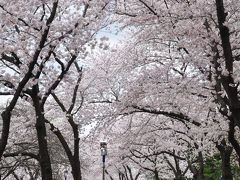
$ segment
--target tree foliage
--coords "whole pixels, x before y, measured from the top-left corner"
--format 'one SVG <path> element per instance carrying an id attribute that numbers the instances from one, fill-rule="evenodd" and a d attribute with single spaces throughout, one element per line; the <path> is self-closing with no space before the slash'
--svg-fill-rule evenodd
<path id="1" fill-rule="evenodd" d="M 105 172 L 110 179 L 139 179 L 153 176 L 157 179 L 165 178 L 182 179 L 191 177 L 198 180 L 206 178 L 217 178 L 221 175 L 223 179 L 232 180 L 236 162 L 240 163 L 240 146 L 238 137 L 240 125 L 239 73 L 239 2 L 235 0 L 218 0 L 214 1 L 200 0 L 193 1 L 183 0 L 116 0 L 86 1 L 54 0 L 42 1 L 34 0 L 30 2 L 19 1 L 0 1 L 0 47 L 0 94 L 4 96 L 9 95 L 9 101 L 5 103 L 1 112 L 2 117 L 0 147 L 1 167 L 1 175 L 12 177 L 28 177 L 38 176 L 44 179 L 53 179 L 54 174 L 62 174 L 65 169 L 71 169 L 73 179 L 83 179 L 87 173 L 91 174 L 86 168 L 95 163 L 100 139 L 107 139 L 109 144 L 109 163 Z M 100 29 L 114 29 L 115 24 L 126 38 L 115 47 L 106 48 L 104 42 L 107 38 L 98 38 L 101 33 Z M 211 175 L 212 163 L 215 163 L 218 174 Z M 95 167 L 89 178 L 99 174 L 99 167 Z M 219 160 L 214 156 L 219 153 Z M 95 53 L 90 48 L 96 48 Z M 60 156 L 55 156 L 58 151 Z"/>

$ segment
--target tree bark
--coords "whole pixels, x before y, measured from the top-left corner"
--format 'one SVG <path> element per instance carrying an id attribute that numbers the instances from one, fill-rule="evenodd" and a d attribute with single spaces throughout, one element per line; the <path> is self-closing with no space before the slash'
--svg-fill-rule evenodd
<path id="1" fill-rule="evenodd" d="M 232 147 L 227 146 L 225 152 L 220 152 L 222 161 L 222 180 L 232 180 L 233 178 L 231 171 L 230 157 L 232 152 Z"/>
<path id="2" fill-rule="evenodd" d="M 155 180 L 160 180 L 157 169 L 155 169 L 154 172 L 154 176 Z"/>
<path id="3" fill-rule="evenodd" d="M 36 121 L 36 126 L 37 135 L 39 150 L 39 163 L 40 163 L 42 179 L 47 180 L 51 180 L 53 179 L 52 175 L 52 171 L 50 158 L 48 150 L 47 139 L 47 135 L 45 123 L 44 111 L 43 107 L 40 103 L 40 100 L 38 96 L 39 91 L 38 86 L 39 85 L 34 85 L 36 86 L 33 86 L 31 97 L 33 101 L 34 109 L 35 107 Z"/>
<path id="4" fill-rule="evenodd" d="M 223 24 L 226 22 L 226 13 L 224 7 L 223 0 L 216 0 L 216 5 L 218 21 L 219 28 L 222 45 L 223 51 L 224 52 L 225 66 L 229 74 L 225 76 L 222 75 L 221 79 L 223 87 L 226 92 L 228 96 L 229 106 L 235 124 L 240 128 L 240 102 L 238 97 L 238 93 L 237 86 L 234 85 L 234 80 L 232 76 L 233 70 L 233 64 L 234 60 L 231 47 L 230 36 L 229 28 Z"/>
<path id="5" fill-rule="evenodd" d="M 221 179 L 224 180 L 233 180 L 233 176 L 231 172 L 231 164 L 230 159 L 232 152 L 233 148 L 230 146 L 226 145 L 226 144 L 225 140 L 223 140 L 220 145 L 217 145 L 217 149 L 219 150 L 222 162 L 221 171 L 222 171 L 222 175 Z"/>
<path id="6" fill-rule="evenodd" d="M 178 180 L 183 180 L 183 176 L 180 168 L 179 161 L 174 155 L 175 167 L 176 165 L 176 171 L 175 178 L 173 179 Z M 175 151 L 172 152 L 175 154 Z"/>
<path id="7" fill-rule="evenodd" d="M 235 127 L 234 122 L 230 116 L 229 126 L 228 137 L 228 139 L 229 141 L 233 147 L 238 157 L 238 163 L 240 167 L 240 146 L 238 142 L 235 137 Z"/>
<path id="8" fill-rule="evenodd" d="M 71 161 L 72 173 L 74 180 L 81 180 L 82 179 L 81 176 L 81 170 L 79 157 L 76 157 L 76 159 L 74 155 L 73 158 Z"/>
<path id="9" fill-rule="evenodd" d="M 41 51 L 44 46 L 45 42 L 46 42 L 50 27 L 49 25 L 51 24 L 54 19 L 56 12 L 57 7 L 58 5 L 58 1 L 55 1 L 53 4 L 52 12 L 51 13 L 46 23 L 46 24 L 48 28 L 45 29 L 40 40 L 38 47 L 35 52 L 31 63 L 29 63 L 28 67 L 29 67 L 27 72 L 24 77 L 19 84 L 9 105 L 1 115 L 2 117 L 3 123 L 1 135 L 0 144 L 0 159 L 1 159 L 5 150 L 7 144 L 9 133 L 10 124 L 11 118 L 11 113 L 15 106 L 22 92 L 22 90 L 25 86 L 31 77 L 32 73 L 33 70 L 38 59 L 39 55 Z"/>
<path id="10" fill-rule="evenodd" d="M 229 109 L 232 113 L 230 117 L 228 117 L 230 121 L 229 130 L 229 140 L 237 154 L 238 155 L 239 163 L 240 165 L 240 148 L 239 143 L 235 138 L 234 136 L 235 132 L 234 127 L 237 126 L 240 128 L 240 103 L 238 95 L 238 88 L 239 87 L 235 86 L 234 80 L 232 75 L 233 73 L 233 63 L 234 61 L 230 39 L 230 35 L 229 28 L 224 24 L 226 21 L 226 17 L 227 15 L 225 11 L 223 0 L 216 0 L 216 7 L 218 22 L 218 27 L 220 32 L 220 36 L 222 44 L 223 51 L 224 53 L 225 67 L 228 72 L 228 75 L 222 75 L 221 78 L 221 82 L 223 87 L 227 94 L 228 99 Z"/>
<path id="11" fill-rule="evenodd" d="M 79 147 L 79 140 L 80 142 L 79 133 L 78 126 L 74 121 L 72 116 L 68 118 L 68 120 L 72 128 L 74 135 L 74 149 L 73 162 L 71 163 L 72 165 L 72 175 L 73 173 L 74 180 L 80 180 L 82 179 L 81 174 L 81 166 L 80 162 Z"/>
<path id="12" fill-rule="evenodd" d="M 71 172 L 74 179 L 75 180 L 80 180 L 82 179 L 81 174 L 81 168 L 79 152 L 79 135 L 78 126 L 73 120 L 72 116 L 68 116 L 67 118 L 71 125 L 74 133 L 74 150 L 73 154 L 67 142 L 62 134 L 52 123 L 45 119 L 45 123 L 46 122 L 50 125 L 50 129 L 57 137 L 66 153 L 72 169 L 72 172 Z"/>
<path id="13" fill-rule="evenodd" d="M 198 155 L 198 159 L 197 161 L 199 166 L 198 168 L 193 166 L 191 162 L 188 162 L 188 165 L 190 170 L 193 174 L 193 179 L 196 180 L 203 180 L 204 178 L 204 163 L 203 156 L 202 152 L 199 152 Z M 195 144 L 194 144 L 197 150 L 199 147 L 195 142 Z"/>
<path id="14" fill-rule="evenodd" d="M 195 180 L 203 180 L 204 178 L 204 161 L 202 152 L 199 152 L 198 154 L 198 158 L 199 170 L 198 170 L 196 175 Z"/>

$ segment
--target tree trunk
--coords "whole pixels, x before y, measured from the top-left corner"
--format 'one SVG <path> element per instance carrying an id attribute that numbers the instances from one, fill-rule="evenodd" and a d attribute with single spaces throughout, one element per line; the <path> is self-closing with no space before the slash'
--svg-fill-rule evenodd
<path id="1" fill-rule="evenodd" d="M 178 180 L 182 180 L 183 178 L 182 172 L 179 164 L 179 159 L 174 156 L 175 166 L 176 167 L 175 174 L 175 178 L 173 179 Z M 175 156 L 175 149 L 173 152 Z"/>
<path id="2" fill-rule="evenodd" d="M 190 170 L 193 174 L 193 179 L 196 180 L 203 180 L 204 178 L 204 162 L 202 152 L 199 152 L 198 155 L 198 166 L 199 166 L 198 168 L 193 166 L 191 162 L 188 162 L 188 165 Z M 195 145 L 195 146 L 198 150 L 198 145 L 196 144 Z"/>
<path id="3" fill-rule="evenodd" d="M 76 157 L 74 157 L 71 163 L 72 171 L 72 173 L 74 180 L 81 180 L 82 178 L 81 179 L 80 162 L 79 157 L 74 158 Z"/>
<path id="4" fill-rule="evenodd" d="M 2 128 L 2 130 L 0 142 L 0 161 L 2 157 L 6 147 L 9 135 L 10 123 L 11 115 L 11 111 L 6 111 L 6 110 L 1 114 L 3 123 Z"/>
<path id="5" fill-rule="evenodd" d="M 193 175 L 193 179 L 196 180 L 203 180 L 204 178 L 203 174 L 198 172 L 197 173 Z"/>
<path id="6" fill-rule="evenodd" d="M 72 171 L 71 172 L 74 179 L 75 180 L 80 180 L 82 179 L 81 174 L 81 168 L 79 152 L 79 140 L 80 142 L 79 135 L 78 126 L 73 120 L 72 116 L 68 116 L 68 120 L 72 127 L 74 134 L 74 147 L 73 154 L 67 142 L 62 134 L 53 124 L 46 120 L 50 126 L 50 129 L 57 137 L 66 153 L 71 166 Z"/>
<path id="7" fill-rule="evenodd" d="M 52 180 L 52 174 L 51 163 L 49 154 L 48 150 L 47 141 L 46 137 L 47 137 L 45 124 L 44 121 L 44 117 L 40 117 L 42 116 L 38 117 L 37 116 L 36 128 L 37 132 L 37 136 L 39 148 L 39 153 L 40 161 L 41 171 L 42 179 L 47 180 Z"/>
<path id="8" fill-rule="evenodd" d="M 229 121 L 230 119 L 229 124 L 228 139 L 231 144 L 233 147 L 238 157 L 238 163 L 240 167 L 240 146 L 238 142 L 235 137 L 235 127 L 233 117 L 232 119 L 230 115 L 229 119 Z"/>
<path id="9" fill-rule="evenodd" d="M 220 152 L 220 154 L 222 162 L 222 168 L 221 166 L 222 175 L 221 179 L 224 180 L 233 180 L 233 177 L 231 171 L 231 164 L 230 159 L 232 152 L 233 148 L 230 146 L 226 145 L 226 142 L 224 141 L 222 141 L 220 145 L 217 145 L 217 147 Z"/>
<path id="10" fill-rule="evenodd" d="M 199 170 L 198 170 L 196 175 L 195 180 L 203 180 L 204 178 L 204 162 L 202 152 L 199 152 L 198 155 L 198 160 L 199 158 L 198 162 L 199 166 Z"/>
<path id="11" fill-rule="evenodd" d="M 43 108 L 40 103 L 40 100 L 38 96 L 38 87 L 37 85 L 33 87 L 33 88 L 31 96 L 33 101 L 34 109 L 35 107 L 36 119 L 36 127 L 37 135 L 39 150 L 39 161 L 41 169 L 41 175 L 43 180 L 51 180 L 53 179 L 52 175 L 52 171 L 50 158 L 48 150 L 47 140 L 47 136 L 45 122 L 45 118 L 43 112 L 44 112 Z"/>
<path id="12" fill-rule="evenodd" d="M 183 180 L 182 174 L 179 174 L 175 176 L 174 180 Z"/>
<path id="13" fill-rule="evenodd" d="M 155 180 L 160 180 L 159 177 L 158 172 L 155 168 L 154 172 L 154 176 Z"/>
<path id="14" fill-rule="evenodd" d="M 225 152 L 219 152 L 221 153 L 222 165 L 222 180 L 232 180 L 233 178 L 231 171 L 230 157 L 232 152 L 232 147 L 228 147 L 230 146 L 227 147 Z"/>
<path id="15" fill-rule="evenodd" d="M 80 180 L 82 179 L 81 174 L 81 166 L 80 162 L 79 147 L 79 140 L 80 142 L 79 133 L 78 126 L 74 121 L 72 116 L 71 115 L 68 119 L 69 122 L 72 128 L 74 136 L 74 150 L 73 161 L 71 165 L 72 167 L 72 172 L 74 179 L 75 180 Z"/>
<path id="16" fill-rule="evenodd" d="M 240 103 L 238 95 L 238 87 L 234 85 L 235 86 L 231 86 L 231 84 L 235 84 L 232 74 L 233 72 L 233 64 L 234 60 L 232 52 L 232 48 L 231 45 L 229 28 L 224 24 L 226 21 L 226 15 L 227 15 L 225 11 L 223 0 L 216 0 L 216 7 L 218 22 L 218 27 L 220 32 L 221 42 L 224 54 L 225 66 L 226 70 L 230 73 L 229 74 L 221 77 L 221 81 L 228 98 L 229 108 L 232 114 L 231 116 L 230 123 L 231 124 L 230 129 L 230 135 L 229 140 L 230 142 L 233 146 L 236 151 L 238 158 L 240 159 L 240 146 L 236 139 L 235 141 L 234 134 L 234 127 L 237 126 L 240 128 Z M 240 161 L 239 159 L 239 165 Z"/>

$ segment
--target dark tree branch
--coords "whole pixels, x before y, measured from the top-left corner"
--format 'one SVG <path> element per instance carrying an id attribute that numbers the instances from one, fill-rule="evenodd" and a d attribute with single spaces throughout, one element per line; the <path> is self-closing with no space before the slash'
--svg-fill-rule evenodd
<path id="1" fill-rule="evenodd" d="M 56 46 L 52 46 L 48 52 L 47 56 L 44 58 L 39 66 L 38 71 L 35 76 L 35 79 L 39 79 L 39 78 L 41 74 L 45 64 L 50 58 L 53 53 L 53 51 L 55 47 Z"/>
<path id="2" fill-rule="evenodd" d="M 137 15 L 135 14 L 129 14 L 131 13 L 117 11 L 116 14 L 118 15 L 122 15 L 132 17 L 137 17 Z"/>
<path id="3" fill-rule="evenodd" d="M 45 45 L 48 45 L 52 43 L 52 42 L 56 40 L 61 41 L 66 37 L 71 34 L 73 33 L 74 29 L 78 28 L 79 24 L 78 21 L 76 24 L 75 22 L 74 28 L 73 28 L 69 30 L 65 33 L 59 37 L 55 39 L 54 39 Z M 84 7 L 83 13 L 82 17 L 85 17 L 88 9 L 89 8 L 89 4 L 86 4 Z M 85 26 L 88 26 L 89 24 L 90 23 L 86 23 Z"/>
<path id="4" fill-rule="evenodd" d="M 143 0 L 139 0 L 150 12 L 157 16 L 158 16 L 158 15 L 155 10 L 151 7 L 145 2 Z"/>
<path id="5" fill-rule="evenodd" d="M 15 157 L 20 155 L 23 156 L 27 156 L 38 161 L 39 161 L 39 155 L 33 154 L 35 153 L 20 151 L 16 151 L 18 152 L 8 153 L 4 153 L 3 156 L 6 157 Z"/>
<path id="6" fill-rule="evenodd" d="M 8 14 L 12 16 L 17 18 L 18 21 L 23 23 L 24 26 L 31 27 L 26 21 L 22 18 L 17 17 L 16 15 L 9 11 L 5 9 L 6 8 L 2 5 L 0 5 L 1 10 L 2 9 Z M 39 31 L 41 30 L 35 27 L 32 28 L 35 30 Z"/>
<path id="7" fill-rule="evenodd" d="M 13 95 L 13 92 L 0 92 L 0 95 Z"/>
<path id="8" fill-rule="evenodd" d="M 238 142 L 235 137 L 235 128 L 234 121 L 232 120 L 230 120 L 229 124 L 228 139 L 231 144 L 233 147 L 238 157 L 238 162 L 240 167 L 240 146 Z"/>
<path id="9" fill-rule="evenodd" d="M 43 51 L 42 50 L 47 39 L 50 27 L 50 25 L 54 19 L 55 16 L 58 3 L 58 1 L 55 1 L 53 5 L 53 9 L 46 23 L 46 27 L 43 33 L 38 46 L 35 51 L 32 61 L 30 62 L 28 66 L 28 70 L 22 80 L 19 82 L 18 87 L 17 87 L 12 99 L 7 108 L 3 111 L 1 115 L 3 120 L 2 130 L 0 142 L 0 160 L 2 156 L 7 144 L 9 133 L 10 124 L 11 118 L 11 113 L 15 106 L 21 94 L 23 89 L 31 77 L 32 76 L 32 72 L 36 64 L 41 51 Z"/>
<path id="10" fill-rule="evenodd" d="M 115 180 L 113 178 L 105 168 L 105 173 L 109 176 L 110 180 Z"/>
<path id="11" fill-rule="evenodd" d="M 143 169 L 147 170 L 151 172 L 154 172 L 154 170 L 149 168 L 142 165 L 143 164 L 139 162 L 134 159 L 130 156 L 128 156 L 129 159 L 138 165 Z"/>
<path id="12" fill-rule="evenodd" d="M 4 80 L 0 80 L 0 84 L 1 83 L 6 87 L 12 89 L 16 88 L 15 87 L 10 81 Z M 1 76 L 0 75 L 0 77 L 1 77 Z"/>
<path id="13" fill-rule="evenodd" d="M 52 123 L 46 119 L 45 118 L 45 122 L 50 125 L 50 130 L 57 136 L 63 147 L 70 161 L 72 160 L 73 156 L 72 152 L 71 151 L 69 146 L 68 145 L 68 144 L 62 134 L 59 129 L 55 127 L 53 123 Z"/>
<path id="14" fill-rule="evenodd" d="M 197 126 L 198 126 L 202 125 L 200 123 L 193 120 L 189 117 L 179 112 L 180 113 L 170 112 L 164 111 L 152 109 L 142 107 L 136 106 L 138 105 L 133 105 L 132 107 L 140 111 L 137 112 L 144 112 L 152 114 L 160 115 L 164 115 L 164 116 L 172 118 L 178 120 L 183 123 L 185 124 L 186 122 L 191 123 Z"/>
<path id="15" fill-rule="evenodd" d="M 57 96 L 54 92 L 51 92 L 51 94 L 54 99 L 62 110 L 63 112 L 67 112 L 67 111 L 64 105 Z"/>
<path id="16" fill-rule="evenodd" d="M 140 156 L 135 155 L 137 154 L 133 155 L 138 158 L 145 158 L 149 157 L 147 158 L 155 156 L 153 157 L 155 157 L 159 155 L 166 154 L 170 155 L 171 156 L 180 160 L 186 160 L 186 158 L 181 157 L 172 152 L 168 151 L 163 151 L 155 152 L 145 155 L 147 154 L 144 154 L 137 150 L 133 150 L 139 153 L 140 154 L 142 155 Z"/>
<path id="17" fill-rule="evenodd" d="M 55 52 L 53 52 L 53 55 L 56 61 L 61 67 L 62 73 L 64 71 L 65 67 L 63 63 L 57 56 Z"/>
<path id="18" fill-rule="evenodd" d="M 134 149 L 135 150 L 130 150 L 131 154 L 135 157 L 140 159 L 144 159 L 149 161 L 154 164 L 155 164 L 155 161 L 151 159 L 152 157 L 153 156 L 149 156 L 144 154 L 138 150 Z M 135 154 L 137 153 L 140 155 Z"/>
<path id="19" fill-rule="evenodd" d="M 42 99 L 41 105 L 43 106 L 45 103 L 48 97 L 51 93 L 53 91 L 57 88 L 58 85 L 64 77 L 65 75 L 68 71 L 73 62 L 75 61 L 77 57 L 76 55 L 72 55 L 72 56 L 64 70 L 61 72 L 57 79 L 50 87 L 44 95 Z"/>
<path id="20" fill-rule="evenodd" d="M 164 156 L 164 158 L 169 166 L 170 166 L 171 170 L 173 171 L 175 175 L 177 174 L 177 170 L 175 168 L 166 156 Z"/>
<path id="21" fill-rule="evenodd" d="M 17 55 L 13 52 L 11 52 L 11 56 L 8 55 L 4 53 L 1 54 L 1 59 L 6 61 L 12 64 L 13 64 L 19 68 L 20 68 L 21 63 L 22 64 L 20 60 Z"/>
<path id="22" fill-rule="evenodd" d="M 79 76 L 77 80 L 77 83 L 76 83 L 72 97 L 72 102 L 67 112 L 69 114 L 71 114 L 76 102 L 78 89 L 79 89 L 79 86 L 82 79 L 82 68 L 79 68 L 78 64 L 75 62 L 75 65 L 79 74 Z M 80 107 L 82 106 L 83 102 L 83 101 L 82 99 Z"/>

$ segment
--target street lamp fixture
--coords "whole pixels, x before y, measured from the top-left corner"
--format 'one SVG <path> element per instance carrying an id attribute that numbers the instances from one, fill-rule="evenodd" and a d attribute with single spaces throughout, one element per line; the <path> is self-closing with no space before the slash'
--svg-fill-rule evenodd
<path id="1" fill-rule="evenodd" d="M 65 170 L 64 173 L 64 180 L 67 180 L 68 170 Z"/>
<path id="2" fill-rule="evenodd" d="M 105 180 L 105 162 L 107 154 L 107 142 L 105 141 L 101 141 L 100 143 L 100 147 L 102 159 L 103 167 L 102 165 L 103 173 L 102 171 L 103 175 L 103 180 Z"/>

